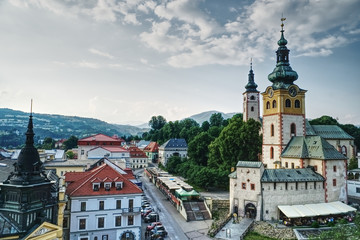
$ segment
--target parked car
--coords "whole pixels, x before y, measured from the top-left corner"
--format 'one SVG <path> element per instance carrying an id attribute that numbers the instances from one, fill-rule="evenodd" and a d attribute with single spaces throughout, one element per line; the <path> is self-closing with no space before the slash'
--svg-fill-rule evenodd
<path id="1" fill-rule="evenodd" d="M 152 222 L 151 224 L 146 227 L 146 231 L 151 231 L 155 226 L 162 225 L 162 223 L 160 222 Z"/>
<path id="2" fill-rule="evenodd" d="M 153 212 L 153 209 L 150 209 L 146 211 L 142 213 L 141 212 L 141 216 L 144 218 L 149 215 L 149 214 Z"/>
<path id="3" fill-rule="evenodd" d="M 142 209 L 141 208 L 141 212 L 142 214 L 148 211 L 149 210 L 153 210 L 153 208 L 151 207 L 147 207 Z"/>
<path id="4" fill-rule="evenodd" d="M 156 213 L 151 213 L 147 215 L 144 219 L 144 221 L 145 223 L 156 222 L 159 220 L 159 215 Z"/>
<path id="5" fill-rule="evenodd" d="M 153 234 L 150 236 L 150 238 L 152 240 L 164 240 L 164 237 L 157 233 Z"/>

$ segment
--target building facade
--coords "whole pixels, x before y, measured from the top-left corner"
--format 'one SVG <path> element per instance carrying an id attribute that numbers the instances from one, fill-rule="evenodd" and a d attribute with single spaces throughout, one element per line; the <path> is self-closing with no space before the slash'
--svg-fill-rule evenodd
<path id="1" fill-rule="evenodd" d="M 182 158 L 186 158 L 187 156 L 187 151 L 188 147 L 186 142 L 185 139 L 171 139 L 169 140 L 159 147 L 159 162 L 160 162 L 165 166 L 166 166 L 168 159 L 173 156 L 177 156 Z"/>

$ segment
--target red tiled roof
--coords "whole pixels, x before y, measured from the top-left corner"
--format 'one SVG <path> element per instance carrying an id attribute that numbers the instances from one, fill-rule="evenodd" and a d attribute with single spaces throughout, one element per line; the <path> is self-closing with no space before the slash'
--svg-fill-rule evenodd
<path id="1" fill-rule="evenodd" d="M 146 152 L 158 152 L 158 147 L 160 146 L 156 143 L 158 142 L 150 142 L 150 144 L 145 147 L 144 150 Z"/>
<path id="2" fill-rule="evenodd" d="M 130 176 L 125 176 L 121 174 L 108 165 L 104 164 L 90 171 L 84 172 L 70 172 L 65 174 L 65 181 L 69 184 L 66 190 L 66 194 L 71 197 L 78 196 L 85 196 L 108 195 L 131 194 L 142 193 L 142 190 L 136 185 L 128 180 Z M 99 189 L 99 191 L 94 191 L 92 183 L 95 182 L 100 182 L 115 181 L 115 179 L 119 182 L 123 182 L 123 188 L 120 190 L 116 190 L 115 184 L 112 184 L 110 191 L 106 191 L 102 185 Z"/>
<path id="3" fill-rule="evenodd" d="M 133 158 L 147 158 L 146 154 L 141 150 L 137 147 L 132 146 L 128 148 L 130 152 L 130 157 Z"/>
<path id="4" fill-rule="evenodd" d="M 79 138 L 78 142 L 100 141 L 113 142 L 123 142 L 124 140 L 120 138 L 116 137 L 110 137 L 106 135 L 102 134 L 98 134 L 94 135 L 80 139 Z"/>

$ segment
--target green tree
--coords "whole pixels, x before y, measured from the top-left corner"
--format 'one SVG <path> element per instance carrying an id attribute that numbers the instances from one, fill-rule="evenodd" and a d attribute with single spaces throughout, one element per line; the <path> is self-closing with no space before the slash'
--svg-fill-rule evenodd
<path id="1" fill-rule="evenodd" d="M 53 149 L 55 145 L 55 141 L 51 138 L 50 137 L 46 137 L 44 140 L 42 146 L 41 144 L 41 148 L 48 150 Z"/>
<path id="2" fill-rule="evenodd" d="M 321 117 L 316 119 L 311 120 L 308 122 L 312 125 L 337 125 L 339 124 L 337 120 L 329 116 L 328 116 L 325 115 Z"/>
<path id="3" fill-rule="evenodd" d="M 67 151 L 66 153 L 66 157 L 69 159 L 74 159 L 75 157 L 75 155 L 73 151 Z"/>
<path id="4" fill-rule="evenodd" d="M 188 155 L 189 159 L 198 165 L 203 166 L 207 166 L 208 157 L 209 153 L 209 148 L 208 148 L 210 144 L 214 139 L 208 132 L 202 132 L 193 139 L 188 145 Z"/>
<path id="5" fill-rule="evenodd" d="M 66 151 L 70 149 L 78 147 L 77 146 L 78 138 L 75 136 L 71 136 L 70 138 L 65 141 L 64 140 L 63 147 L 65 151 Z"/>
<path id="6" fill-rule="evenodd" d="M 350 170 L 358 168 L 358 161 L 356 157 L 354 157 L 350 159 L 348 167 L 348 170 Z"/>
<path id="7" fill-rule="evenodd" d="M 210 123 L 208 121 L 204 121 L 201 126 L 203 132 L 204 131 L 208 131 L 210 127 Z"/>
<path id="8" fill-rule="evenodd" d="M 181 158 L 182 157 L 176 156 L 171 156 L 168 160 L 166 166 L 167 171 L 172 174 L 177 174 L 179 171 L 179 167 L 183 161 Z"/>
<path id="9" fill-rule="evenodd" d="M 160 130 L 166 123 L 166 119 L 162 116 L 160 115 L 158 116 L 152 116 L 151 120 L 149 121 L 149 125 L 152 129 L 156 130 Z"/>
<path id="10" fill-rule="evenodd" d="M 230 171 L 230 168 L 236 165 L 239 160 L 248 161 L 254 161 L 258 160 L 258 154 L 260 153 L 262 140 L 259 134 L 260 128 L 260 123 L 252 119 L 244 123 L 241 118 L 237 117 L 233 117 L 230 121 L 229 125 L 224 128 L 220 134 L 209 147 L 210 151 L 209 156 L 209 165 L 213 168 L 217 168 Z"/>
<path id="11" fill-rule="evenodd" d="M 224 118 L 223 118 L 221 113 L 215 113 L 211 115 L 210 120 L 210 126 L 216 126 L 220 127 L 224 125 L 223 124 Z"/>

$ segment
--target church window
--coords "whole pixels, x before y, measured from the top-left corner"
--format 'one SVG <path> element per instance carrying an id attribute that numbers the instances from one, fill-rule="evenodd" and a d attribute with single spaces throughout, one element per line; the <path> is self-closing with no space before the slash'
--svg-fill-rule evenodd
<path id="1" fill-rule="evenodd" d="M 300 101 L 299 100 L 295 100 L 295 108 L 300 108 Z"/>
<path id="2" fill-rule="evenodd" d="M 336 179 L 333 179 L 333 186 L 336 186 Z"/>
<path id="3" fill-rule="evenodd" d="M 294 163 L 291 163 L 291 168 L 294 169 Z"/>
<path id="4" fill-rule="evenodd" d="M 336 172 L 337 168 L 336 170 L 336 166 L 333 166 L 333 171 Z"/>
<path id="5" fill-rule="evenodd" d="M 270 109 L 270 103 L 269 100 L 266 104 L 266 109 Z"/>
<path id="6" fill-rule="evenodd" d="M 341 149 L 341 153 L 345 156 L 347 156 L 347 150 L 346 146 L 342 146 Z"/>
<path id="7" fill-rule="evenodd" d="M 274 150 L 272 146 L 270 149 L 270 158 L 273 159 L 274 157 Z"/>
<path id="8" fill-rule="evenodd" d="M 255 184 L 251 184 L 250 187 L 251 185 L 251 190 L 255 190 Z"/>
<path id="9" fill-rule="evenodd" d="M 285 107 L 290 108 L 291 106 L 291 100 L 290 99 L 286 99 L 285 103 Z"/>
<path id="10" fill-rule="evenodd" d="M 296 136 L 296 127 L 295 123 L 292 123 L 290 127 L 291 129 L 291 136 Z"/>
<path id="11" fill-rule="evenodd" d="M 255 100 L 255 96 L 251 96 L 250 99 L 251 100 Z"/>
<path id="12" fill-rule="evenodd" d="M 288 162 L 285 162 L 285 168 L 288 168 Z"/>
<path id="13" fill-rule="evenodd" d="M 242 189 L 246 190 L 246 183 L 243 182 L 242 185 Z"/>
<path id="14" fill-rule="evenodd" d="M 254 107 L 252 105 L 251 109 L 251 112 L 254 112 Z"/>
<path id="15" fill-rule="evenodd" d="M 276 108 L 277 106 L 276 100 L 273 100 L 272 104 L 272 108 Z"/>
<path id="16" fill-rule="evenodd" d="M 271 124 L 271 136 L 274 136 L 274 126 L 275 125 Z"/>
<path id="17" fill-rule="evenodd" d="M 81 202 L 81 211 L 86 211 L 86 202 Z"/>
<path id="18" fill-rule="evenodd" d="M 79 230 L 82 230 L 86 229 L 86 219 L 79 219 Z"/>

